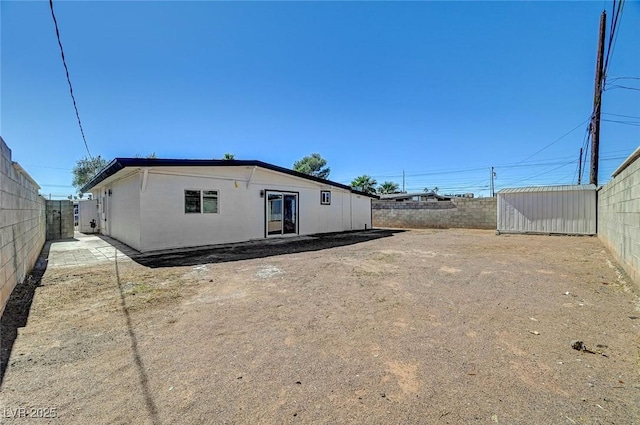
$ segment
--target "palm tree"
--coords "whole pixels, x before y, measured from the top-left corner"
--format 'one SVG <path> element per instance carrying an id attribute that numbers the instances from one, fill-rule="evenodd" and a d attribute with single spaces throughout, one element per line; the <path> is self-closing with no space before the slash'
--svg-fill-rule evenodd
<path id="1" fill-rule="evenodd" d="M 226 160 L 233 160 L 235 159 L 235 155 L 230 153 L 225 153 L 223 158 L 221 159 Z"/>
<path id="2" fill-rule="evenodd" d="M 376 184 L 377 186 L 377 181 L 371 177 L 367 175 L 363 175 L 355 178 L 351 183 L 351 187 L 355 189 L 363 192 L 369 194 L 374 194 L 376 190 L 375 189 Z"/>
<path id="3" fill-rule="evenodd" d="M 424 192 L 427 193 L 431 192 L 436 193 L 440 190 L 439 189 L 437 186 L 432 189 L 430 189 L 426 187 L 424 188 Z"/>
<path id="4" fill-rule="evenodd" d="M 386 181 L 378 187 L 377 192 L 381 194 L 390 194 L 395 193 L 399 191 L 399 185 L 394 182 Z"/>

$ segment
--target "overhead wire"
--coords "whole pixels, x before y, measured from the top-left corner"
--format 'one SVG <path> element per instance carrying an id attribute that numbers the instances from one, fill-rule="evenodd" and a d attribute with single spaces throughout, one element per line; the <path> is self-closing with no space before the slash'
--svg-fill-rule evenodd
<path id="1" fill-rule="evenodd" d="M 534 179 L 543 175 L 548 175 L 554 171 L 565 167 L 577 161 L 573 160 L 565 163 L 559 166 L 549 170 L 544 170 L 536 174 L 524 177 L 518 180 L 508 182 L 508 185 L 515 185 L 515 184 Z M 625 158 L 624 156 L 620 156 L 616 157 L 601 158 L 601 161 L 605 162 L 612 161 L 618 161 Z M 583 170 L 584 173 L 584 167 Z"/>
<path id="2" fill-rule="evenodd" d="M 589 150 L 591 133 L 589 125 L 585 131 L 584 141 L 583 142 L 581 148 L 583 154 L 582 159 L 583 157 L 583 163 L 585 166 L 580 167 L 579 164 L 580 174 L 578 179 L 581 183 L 583 178 L 586 166 Z"/>
<path id="3" fill-rule="evenodd" d="M 611 23 L 610 27 L 609 36 L 608 46 L 603 69 L 603 81 L 606 81 L 606 77 L 608 72 L 610 61 L 613 56 L 617 39 L 618 31 L 619 24 L 621 20 L 621 17 L 624 6 L 624 0 L 619 0 L 617 6 L 617 10 L 613 10 L 616 8 L 616 0 L 614 0 L 612 7 L 613 12 L 611 18 Z"/>
<path id="4" fill-rule="evenodd" d="M 602 121 L 615 123 L 633 126 L 640 126 L 640 122 L 638 121 L 626 121 L 616 120 L 602 119 Z"/>
<path id="5" fill-rule="evenodd" d="M 619 77 L 613 77 L 608 80 L 611 81 L 611 82 L 619 80 L 640 80 L 640 77 L 630 76 L 621 76 Z"/>
<path id="6" fill-rule="evenodd" d="M 608 85 L 607 87 L 610 89 L 614 89 L 616 88 L 630 90 L 636 91 L 640 91 L 640 88 L 632 87 L 628 86 L 616 85 Z"/>
<path id="7" fill-rule="evenodd" d="M 558 167 L 554 168 L 550 170 L 546 170 L 542 172 L 535 175 L 526 177 L 516 181 L 509 184 L 513 185 L 522 182 L 527 181 L 540 176 L 544 174 L 548 174 L 554 171 L 562 168 L 575 162 L 575 160 L 573 160 L 563 164 Z"/>
<path id="8" fill-rule="evenodd" d="M 49 0 L 49 4 L 55 28 L 56 34 L 57 39 L 61 54 L 61 56 L 66 75 L 70 93 L 72 100 L 78 124 L 84 144 L 86 150 L 90 159 L 93 159 L 88 146 L 76 102 L 70 77 L 68 68 L 65 57 L 63 46 L 61 41 L 59 29 L 56 17 L 54 11 L 53 0 Z"/>
<path id="9" fill-rule="evenodd" d="M 586 123 L 591 119 L 591 115 L 589 117 L 573 128 L 566 133 L 561 136 L 550 143 L 529 156 L 517 163 L 510 167 L 505 167 L 508 168 L 515 167 L 550 147 L 556 143 L 563 139 Z"/>
<path id="10" fill-rule="evenodd" d="M 618 114 L 608 113 L 603 113 L 604 115 L 608 115 L 612 116 L 625 118 L 640 119 L 640 116 L 634 116 Z"/>

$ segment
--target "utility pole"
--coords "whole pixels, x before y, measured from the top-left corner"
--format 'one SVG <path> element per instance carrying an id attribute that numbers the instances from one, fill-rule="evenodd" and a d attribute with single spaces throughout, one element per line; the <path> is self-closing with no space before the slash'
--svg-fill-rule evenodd
<path id="1" fill-rule="evenodd" d="M 590 184 L 598 185 L 599 145 L 601 109 L 603 85 L 604 76 L 603 75 L 603 67 L 604 45 L 606 26 L 606 11 L 603 11 L 600 18 L 600 25 L 598 41 L 598 48 L 596 66 L 594 97 L 594 107 L 590 125 L 592 136 L 590 178 Z"/>
<path id="2" fill-rule="evenodd" d="M 579 159 L 578 179 L 576 184 L 581 185 L 582 164 L 583 148 L 580 148 Z"/>
<path id="3" fill-rule="evenodd" d="M 493 165 L 491 168 L 490 183 L 490 187 L 491 197 L 495 197 L 495 192 L 494 179 L 496 176 Z"/>

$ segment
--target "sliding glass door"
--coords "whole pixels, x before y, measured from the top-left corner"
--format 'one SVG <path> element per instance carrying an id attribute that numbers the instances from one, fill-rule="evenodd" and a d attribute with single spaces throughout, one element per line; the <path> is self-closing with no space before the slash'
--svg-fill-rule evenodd
<path id="1" fill-rule="evenodd" d="M 267 201 L 266 214 L 267 236 L 290 234 L 298 234 L 298 194 L 285 192 L 266 191 L 266 197 Z"/>

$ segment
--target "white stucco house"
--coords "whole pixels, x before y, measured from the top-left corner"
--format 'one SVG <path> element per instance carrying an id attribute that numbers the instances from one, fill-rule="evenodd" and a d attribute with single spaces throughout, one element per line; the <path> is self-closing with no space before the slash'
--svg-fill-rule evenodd
<path id="1" fill-rule="evenodd" d="M 357 191 L 346 185 L 318 178 L 260 161 L 246 160 L 208 160 L 115 158 L 80 190 L 85 193 L 92 193 L 97 203 L 99 232 L 114 238 L 141 252 L 246 241 L 258 239 L 345 231 L 371 228 L 371 201 L 378 197 Z"/>

